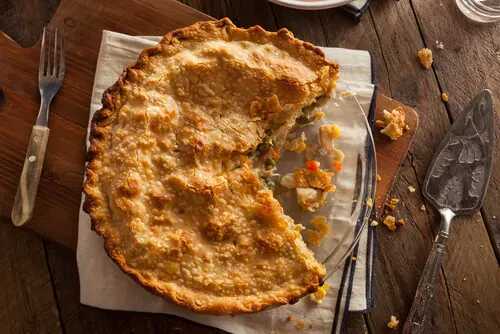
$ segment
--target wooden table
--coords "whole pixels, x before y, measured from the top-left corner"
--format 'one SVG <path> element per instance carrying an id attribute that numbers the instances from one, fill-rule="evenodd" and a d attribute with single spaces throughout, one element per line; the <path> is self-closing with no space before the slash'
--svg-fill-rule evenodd
<path id="1" fill-rule="evenodd" d="M 453 0 L 430 1 L 426 0 L 374 1 L 370 9 L 357 24 L 339 9 L 316 12 L 296 11 L 268 4 L 265 0 L 228 0 L 224 1 L 182 0 L 187 4 L 215 17 L 228 16 L 241 26 L 259 24 L 271 31 L 284 26 L 292 30 L 298 37 L 316 44 L 369 50 L 373 56 L 377 81 L 382 92 L 419 110 L 421 126 L 413 148 L 403 165 L 392 194 L 402 200 L 397 213 L 409 222 L 393 234 L 381 225 L 378 229 L 378 250 L 375 263 L 375 292 L 376 306 L 367 314 L 349 314 L 349 333 L 389 333 L 386 324 L 391 313 L 403 321 L 410 307 L 418 280 L 438 225 L 437 215 L 430 207 L 425 211 L 420 209 L 424 202 L 419 190 L 434 149 L 461 108 L 482 88 L 490 88 L 496 96 L 495 102 L 500 107 L 500 25 L 476 25 L 466 20 L 457 10 Z M 80 305 L 78 277 L 74 253 L 53 243 L 42 240 L 35 235 L 12 227 L 7 217 L 0 217 L 5 224 L 0 224 L 0 333 L 148 333 L 221 332 L 170 316 L 100 310 Z M 500 272 L 498 258 L 500 254 L 500 165 L 495 170 L 483 210 L 471 217 L 458 218 L 452 229 L 448 260 L 441 269 L 431 327 L 432 333 L 498 333 L 500 329 Z M 24 46 L 32 45 L 38 40 L 42 26 L 57 7 L 58 0 L 0 0 L 0 29 Z M 416 62 L 416 51 L 424 45 L 434 50 L 435 63 L 432 70 L 424 71 Z M 449 94 L 449 103 L 443 103 L 439 97 L 443 91 Z M 436 40 L 444 43 L 444 50 L 436 49 Z M 418 190 L 414 193 L 407 191 L 410 185 Z"/>

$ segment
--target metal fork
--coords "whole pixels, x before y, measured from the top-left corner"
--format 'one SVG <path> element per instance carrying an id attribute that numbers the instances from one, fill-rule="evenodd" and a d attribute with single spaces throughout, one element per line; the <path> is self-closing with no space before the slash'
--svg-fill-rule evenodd
<path id="1" fill-rule="evenodd" d="M 32 216 L 40 178 L 44 161 L 49 134 L 48 121 L 50 103 L 61 87 L 65 73 L 65 66 L 62 34 L 56 29 L 52 31 L 44 27 L 43 31 L 40 55 L 39 71 L 38 75 L 39 83 L 39 88 L 41 99 L 39 112 L 35 124 L 32 129 L 24 163 L 11 214 L 12 223 L 16 226 L 20 226 L 26 223 Z"/>

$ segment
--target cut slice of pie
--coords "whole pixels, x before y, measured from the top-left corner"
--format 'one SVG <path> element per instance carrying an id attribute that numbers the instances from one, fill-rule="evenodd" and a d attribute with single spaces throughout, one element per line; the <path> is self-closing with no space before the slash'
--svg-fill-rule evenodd
<path id="1" fill-rule="evenodd" d="M 137 63 L 126 70 L 116 84 L 106 91 L 103 98 L 103 108 L 96 113 L 92 122 L 89 156 L 84 191 L 86 195 L 85 210 L 90 214 L 93 229 L 104 238 L 106 251 L 121 269 L 151 291 L 198 312 L 217 314 L 232 314 L 258 311 L 270 306 L 296 302 L 301 297 L 318 289 L 326 272 L 301 239 L 300 228 L 285 213 L 262 178 L 271 162 L 279 158 L 279 146 L 304 109 L 332 92 L 338 73 L 338 66 L 327 61 L 319 49 L 297 39 L 285 28 L 273 34 L 257 26 L 241 30 L 226 18 L 218 21 L 202 22 L 167 34 L 157 46 L 142 52 Z"/>

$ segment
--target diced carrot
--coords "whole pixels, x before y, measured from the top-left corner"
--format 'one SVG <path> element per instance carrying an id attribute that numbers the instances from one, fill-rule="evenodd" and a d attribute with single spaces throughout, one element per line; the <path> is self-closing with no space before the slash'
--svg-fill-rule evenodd
<path id="1" fill-rule="evenodd" d="M 339 161 L 335 161 L 332 163 L 332 167 L 336 172 L 340 172 L 342 170 L 343 166 L 341 162 Z"/>
<path id="2" fill-rule="evenodd" d="M 315 172 L 319 170 L 320 164 L 318 161 L 313 160 L 309 160 L 307 161 L 306 162 L 306 168 L 310 171 Z"/>

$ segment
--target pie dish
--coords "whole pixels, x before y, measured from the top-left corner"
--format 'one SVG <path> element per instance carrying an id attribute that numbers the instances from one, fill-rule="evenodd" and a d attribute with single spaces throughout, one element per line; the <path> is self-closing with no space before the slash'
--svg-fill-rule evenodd
<path id="1" fill-rule="evenodd" d="M 118 81 L 103 94 L 103 108 L 96 113 L 92 121 L 89 153 L 84 190 L 86 197 L 84 208 L 90 215 L 93 229 L 104 238 L 106 251 L 122 270 L 152 292 L 198 312 L 217 314 L 232 314 L 259 311 L 267 307 L 294 302 L 306 294 L 316 291 L 324 278 L 325 270 L 302 240 L 299 227 L 287 216 L 262 179 L 269 159 L 277 159 L 287 134 L 305 109 L 333 91 L 338 74 L 338 66 L 327 61 L 319 49 L 297 39 L 285 28 L 273 33 L 256 26 L 248 29 L 237 28 L 228 18 L 217 21 L 201 22 L 167 34 L 157 46 L 143 51 L 136 64 L 126 69 Z"/>

